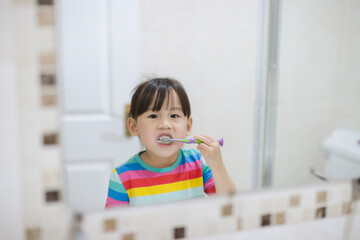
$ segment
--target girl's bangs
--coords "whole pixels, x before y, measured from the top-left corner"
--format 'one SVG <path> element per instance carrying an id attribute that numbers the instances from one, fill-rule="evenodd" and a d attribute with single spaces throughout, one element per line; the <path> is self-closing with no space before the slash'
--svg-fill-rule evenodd
<path id="1" fill-rule="evenodd" d="M 154 111 L 160 111 L 164 103 L 166 104 L 165 108 L 171 107 L 171 103 L 175 101 L 173 101 L 174 96 L 172 93 L 172 88 L 162 88 L 158 89 L 154 98 L 153 112 Z"/>
<path id="2" fill-rule="evenodd" d="M 140 84 L 136 90 L 132 98 L 129 114 L 130 117 L 136 118 L 145 112 L 149 110 L 156 111 L 160 111 L 164 103 L 166 104 L 166 108 L 173 107 L 174 101 L 174 97 L 178 96 L 181 106 L 182 110 L 185 116 L 190 117 L 191 112 L 190 107 L 189 101 L 187 95 L 180 82 L 175 80 L 167 79 L 154 79 L 147 82 Z"/>

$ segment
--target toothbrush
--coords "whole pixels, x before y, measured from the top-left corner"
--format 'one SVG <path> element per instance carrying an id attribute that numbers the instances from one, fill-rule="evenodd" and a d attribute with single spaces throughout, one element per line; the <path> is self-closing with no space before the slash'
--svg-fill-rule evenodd
<path id="1" fill-rule="evenodd" d="M 170 144 L 172 142 L 180 142 L 188 144 L 195 143 L 203 143 L 202 141 L 195 139 L 172 139 L 168 137 L 164 136 L 165 137 L 160 137 L 158 140 L 159 143 Z M 224 143 L 224 142 L 223 138 L 222 138 L 218 140 L 219 143 L 222 147 Z"/>

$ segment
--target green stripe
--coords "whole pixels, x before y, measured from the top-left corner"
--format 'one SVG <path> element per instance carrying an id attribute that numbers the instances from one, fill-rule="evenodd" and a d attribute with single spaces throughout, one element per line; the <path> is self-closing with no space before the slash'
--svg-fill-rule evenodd
<path id="1" fill-rule="evenodd" d="M 201 154 L 199 150 L 195 149 L 187 149 L 183 150 L 183 155 L 186 157 L 193 155 Z"/>
<path id="2" fill-rule="evenodd" d="M 117 183 L 122 184 L 122 183 L 117 173 L 113 171 L 111 174 L 110 179 L 112 181 Z"/>
<path id="3" fill-rule="evenodd" d="M 128 194 L 127 193 L 123 185 L 112 181 L 110 181 L 109 184 L 109 189 L 110 189 L 117 192 L 122 193 Z"/>
<path id="4" fill-rule="evenodd" d="M 160 173 L 165 172 L 169 172 L 175 169 L 179 164 L 181 160 L 183 153 L 182 149 L 181 151 L 180 149 L 177 159 L 173 165 L 168 167 L 162 168 L 156 168 L 151 166 L 147 164 L 143 161 L 142 160 L 138 154 L 136 157 L 136 159 L 139 164 L 147 170 L 154 172 L 158 172 Z"/>

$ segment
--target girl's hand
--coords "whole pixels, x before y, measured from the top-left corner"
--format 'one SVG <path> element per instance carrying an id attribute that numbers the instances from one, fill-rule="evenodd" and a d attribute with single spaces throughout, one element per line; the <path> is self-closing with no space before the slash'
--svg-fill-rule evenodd
<path id="1" fill-rule="evenodd" d="M 194 136 L 194 138 L 199 140 L 203 142 L 203 143 L 198 144 L 197 149 L 200 151 L 209 167 L 212 169 L 214 167 L 219 164 L 222 164 L 221 147 L 218 141 L 212 137 L 207 135 L 201 135 L 197 136 Z"/>
<path id="2" fill-rule="evenodd" d="M 203 142 L 203 143 L 198 144 L 197 149 L 201 152 L 208 166 L 210 167 L 214 181 L 216 190 L 216 193 L 220 193 L 233 194 L 236 192 L 236 187 L 227 171 L 222 159 L 221 153 L 221 149 L 220 145 L 217 140 L 210 136 L 206 135 L 202 135 L 198 136 L 194 136 L 194 138 L 199 140 Z"/>

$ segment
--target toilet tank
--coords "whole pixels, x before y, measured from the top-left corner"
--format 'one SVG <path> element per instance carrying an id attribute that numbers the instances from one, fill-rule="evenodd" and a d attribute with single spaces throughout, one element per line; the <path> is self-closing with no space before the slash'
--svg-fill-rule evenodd
<path id="1" fill-rule="evenodd" d="M 323 141 L 322 147 L 326 154 L 325 174 L 328 179 L 333 180 L 339 180 L 343 179 L 356 178 L 360 177 L 360 130 L 342 129 L 337 129 L 327 138 Z"/>

